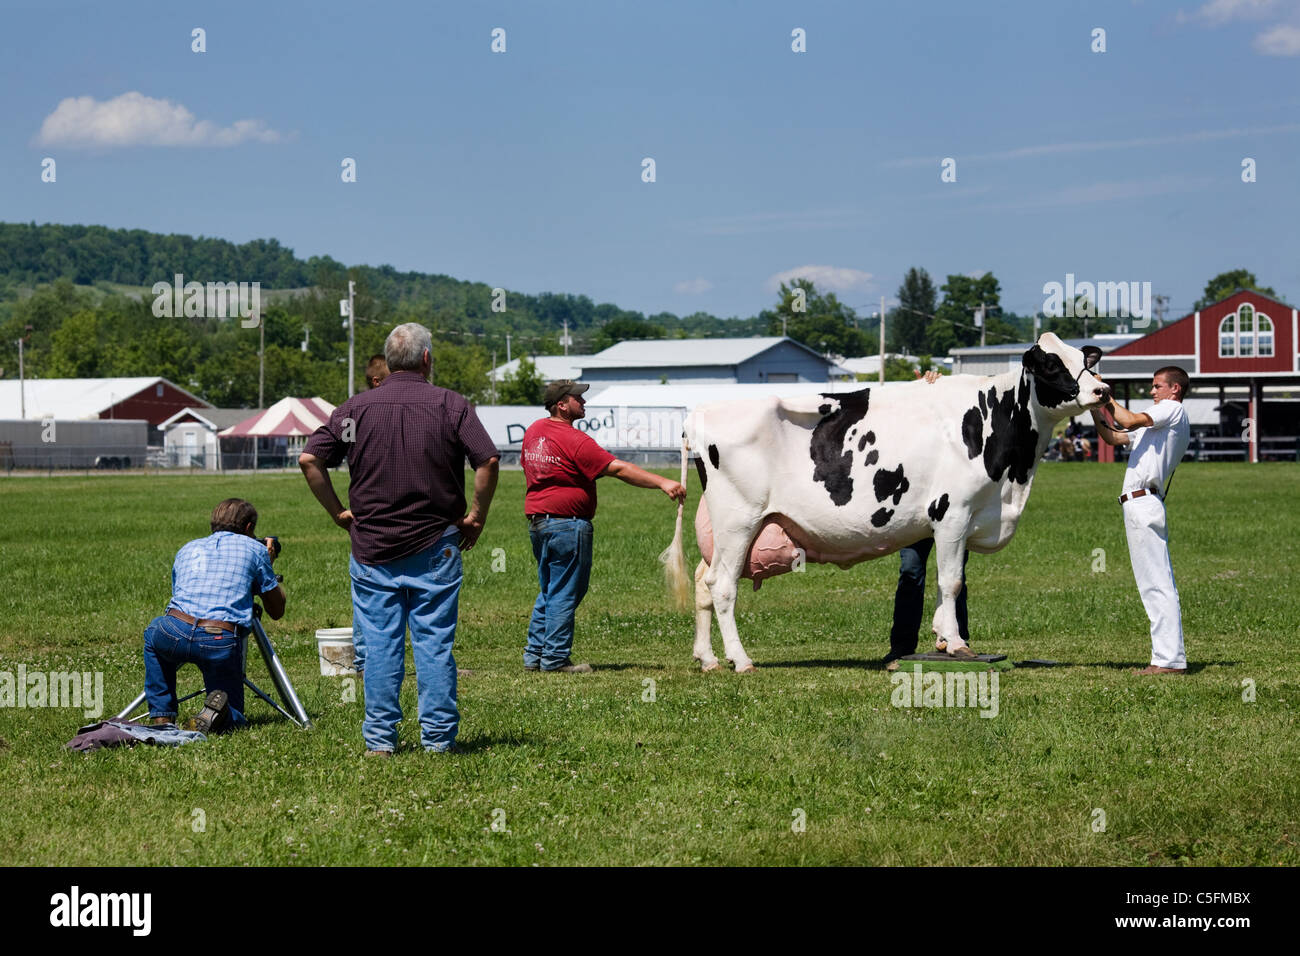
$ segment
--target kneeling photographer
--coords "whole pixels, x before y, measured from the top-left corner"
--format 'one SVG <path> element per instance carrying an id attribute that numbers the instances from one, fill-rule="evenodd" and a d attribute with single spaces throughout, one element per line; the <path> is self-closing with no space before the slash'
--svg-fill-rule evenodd
<path id="1" fill-rule="evenodd" d="M 253 622 L 253 597 L 260 596 L 266 613 L 278 621 L 285 613 L 286 595 L 271 566 L 280 549 L 275 538 L 260 540 L 254 537 L 258 514 L 249 502 L 231 497 L 219 503 L 211 514 L 211 535 L 190 541 L 177 552 L 172 571 L 172 596 L 165 613 L 151 621 L 144 633 L 145 688 L 151 722 L 158 724 L 174 722 L 177 716 L 176 671 L 184 663 L 194 663 L 202 673 L 207 696 L 204 707 L 192 722 L 195 730 L 214 733 L 244 725 L 244 640 Z"/>

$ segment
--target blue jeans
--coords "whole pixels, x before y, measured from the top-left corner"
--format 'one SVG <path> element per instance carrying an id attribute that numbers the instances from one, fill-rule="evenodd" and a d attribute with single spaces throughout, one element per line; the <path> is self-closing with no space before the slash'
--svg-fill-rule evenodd
<path id="1" fill-rule="evenodd" d="M 150 717 L 176 718 L 178 714 L 176 678 L 178 668 L 187 662 L 197 665 L 202 674 L 206 691 L 224 690 L 228 696 L 233 728 L 247 723 L 241 711 L 244 705 L 244 638 L 226 632 L 218 636 L 168 615 L 154 618 L 144 631 L 145 688 Z"/>
<path id="2" fill-rule="evenodd" d="M 531 617 L 524 654 L 524 666 L 538 666 L 543 670 L 553 670 L 568 664 L 573 642 L 576 609 L 588 590 L 592 561 L 593 526 L 590 521 L 578 518 L 548 518 L 530 526 L 530 537 L 534 555 L 538 563 L 539 591 Z"/>
<path id="3" fill-rule="evenodd" d="M 363 674 L 365 662 L 364 630 L 355 609 L 357 605 L 357 598 L 355 588 L 352 592 L 352 598 L 354 609 L 352 627 L 352 639 L 354 647 L 354 654 L 353 667 L 358 674 Z"/>
<path id="4" fill-rule="evenodd" d="M 394 751 L 398 742 L 398 722 L 403 719 L 399 694 L 405 674 L 405 636 L 409 625 L 417 682 L 417 696 L 422 747 L 439 752 L 450 748 L 458 732 L 457 677 L 453 649 L 458 613 L 458 597 L 463 578 L 459 531 L 454 526 L 432 546 L 413 555 L 382 565 L 366 565 L 349 558 L 355 621 L 365 635 L 364 668 L 365 716 L 362 733 L 367 749 Z"/>
<path id="5" fill-rule="evenodd" d="M 900 550 L 900 573 L 895 598 L 893 623 L 890 636 L 890 659 L 916 653 L 923 610 L 927 563 L 935 541 L 931 537 Z M 965 564 L 970 554 L 967 550 L 963 555 L 962 586 L 956 600 L 956 612 L 959 634 L 964 641 L 969 642 L 967 607 L 967 590 L 965 580 Z"/>

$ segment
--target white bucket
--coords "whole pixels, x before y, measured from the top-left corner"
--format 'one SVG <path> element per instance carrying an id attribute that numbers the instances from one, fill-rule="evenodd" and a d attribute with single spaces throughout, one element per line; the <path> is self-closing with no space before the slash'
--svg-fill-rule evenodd
<path id="1" fill-rule="evenodd" d="M 316 638 L 322 676 L 338 676 L 355 674 L 353 663 L 354 657 L 353 628 L 320 628 L 316 632 Z"/>

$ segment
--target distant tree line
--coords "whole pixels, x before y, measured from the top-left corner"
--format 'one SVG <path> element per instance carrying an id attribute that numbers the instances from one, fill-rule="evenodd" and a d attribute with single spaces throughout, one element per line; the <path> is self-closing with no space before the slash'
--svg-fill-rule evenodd
<path id="1" fill-rule="evenodd" d="M 804 278 L 780 286 L 775 307 L 749 319 L 659 313 L 648 316 L 578 294 L 504 292 L 506 312 L 493 311 L 494 290 L 485 284 L 382 266 L 347 267 L 326 256 L 302 261 L 273 239 L 245 243 L 99 227 L 0 223 L 0 377 L 17 377 L 15 340 L 24 338 L 27 375 L 34 377 L 162 376 L 222 407 L 252 407 L 258 398 L 258 329 L 244 328 L 238 318 L 166 318 L 153 315 L 151 286 L 181 273 L 187 282 L 261 282 L 265 331 L 265 393 L 268 401 L 287 395 L 319 395 L 335 403 L 347 396 L 347 332 L 337 304 L 355 281 L 357 385 L 367 356 L 381 350 L 388 331 L 399 322 L 420 321 L 435 333 L 435 380 L 474 399 L 535 404 L 543 382 L 530 361 L 507 380 L 490 382 L 492 361 L 505 362 L 507 333 L 515 356 L 561 353 L 560 334 L 567 322 L 574 353 L 592 353 L 624 340 L 717 336 L 788 335 L 821 353 L 844 357 L 877 352 L 880 318 L 860 315 Z M 991 272 L 979 277 L 951 274 L 938 289 L 925 269 L 912 268 L 898 289 L 899 304 L 885 316 L 888 350 L 929 358 L 981 340 L 974 316 L 982 306 L 989 344 L 1029 340 L 1035 318 L 1000 311 L 1000 285 Z M 1214 301 L 1241 286 L 1275 294 L 1244 269 L 1218 275 L 1206 285 L 1204 302 Z M 1073 338 L 1084 334 L 1083 319 L 1040 317 L 1040 328 Z M 1113 319 L 1089 319 L 1089 334 L 1113 329 Z"/>

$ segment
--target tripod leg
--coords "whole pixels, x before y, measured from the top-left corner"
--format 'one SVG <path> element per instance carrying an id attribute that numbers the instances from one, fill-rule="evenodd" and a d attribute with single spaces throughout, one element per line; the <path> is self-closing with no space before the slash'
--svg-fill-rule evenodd
<path id="1" fill-rule="evenodd" d="M 142 691 L 127 707 L 115 715 L 113 719 L 117 719 L 122 720 L 129 719 L 130 715 L 146 700 L 146 693 Z"/>
<path id="2" fill-rule="evenodd" d="M 286 715 L 305 730 L 312 726 L 310 719 L 299 700 L 286 672 L 257 616 L 254 616 L 251 632 L 255 638 L 273 682 L 290 713 Z"/>

